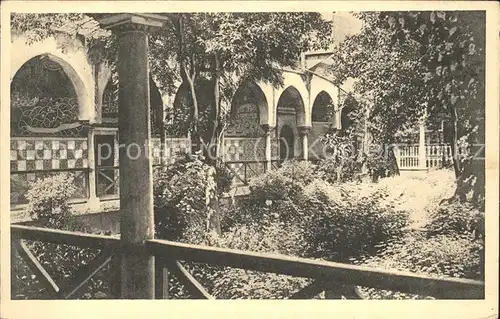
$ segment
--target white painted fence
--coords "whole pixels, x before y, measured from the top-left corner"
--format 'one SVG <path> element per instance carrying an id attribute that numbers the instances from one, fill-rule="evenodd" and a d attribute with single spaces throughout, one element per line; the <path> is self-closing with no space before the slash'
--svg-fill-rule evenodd
<path id="1" fill-rule="evenodd" d="M 452 155 L 451 146 L 447 144 L 443 145 L 436 144 L 426 145 L 423 154 L 420 153 L 420 146 L 416 144 L 414 145 L 398 145 L 396 156 L 400 170 L 414 170 L 436 168 L 440 168 L 452 162 Z M 467 150 L 464 148 L 459 148 L 458 152 L 458 156 L 465 156 Z"/>

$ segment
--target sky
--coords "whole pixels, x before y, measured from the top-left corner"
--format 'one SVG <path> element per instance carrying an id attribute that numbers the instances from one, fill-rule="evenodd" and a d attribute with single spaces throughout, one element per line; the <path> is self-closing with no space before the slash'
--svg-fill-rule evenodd
<path id="1" fill-rule="evenodd" d="M 348 12 L 338 12 L 334 13 L 328 12 L 324 12 L 326 13 L 321 13 L 325 19 L 332 21 L 334 25 L 334 35 L 333 33 L 334 43 L 336 44 L 342 41 L 347 35 L 351 35 L 359 32 L 362 26 L 362 22 L 358 19 Z"/>

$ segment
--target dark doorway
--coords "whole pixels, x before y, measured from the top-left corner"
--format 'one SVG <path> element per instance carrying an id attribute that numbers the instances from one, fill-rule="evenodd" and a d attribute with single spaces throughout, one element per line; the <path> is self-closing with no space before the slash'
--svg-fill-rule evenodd
<path id="1" fill-rule="evenodd" d="M 294 134 L 293 130 L 290 126 L 286 125 L 284 125 L 281 130 L 280 132 L 279 147 L 279 152 L 281 161 L 289 160 L 293 158 L 294 156 Z"/>
<path id="2" fill-rule="evenodd" d="M 96 167 L 95 173 L 96 175 L 96 191 L 98 197 L 102 197 L 116 195 L 118 194 L 117 173 L 117 169 L 114 168 L 115 156 L 114 152 L 115 144 L 115 135 L 96 135 L 94 139 L 94 151 Z"/>

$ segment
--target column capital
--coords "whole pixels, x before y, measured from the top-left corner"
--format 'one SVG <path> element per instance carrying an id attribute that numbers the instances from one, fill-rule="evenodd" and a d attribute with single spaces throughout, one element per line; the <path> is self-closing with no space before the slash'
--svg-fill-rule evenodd
<path id="1" fill-rule="evenodd" d="M 265 132 L 266 133 L 267 133 L 271 132 L 272 128 L 273 130 L 274 128 L 275 127 L 268 124 L 262 124 L 260 125 Z"/>
<path id="2" fill-rule="evenodd" d="M 312 129 L 312 127 L 310 126 L 300 126 L 297 128 L 300 134 L 303 135 L 307 135 Z"/>
<path id="3" fill-rule="evenodd" d="M 97 20 L 102 28 L 111 30 L 118 33 L 122 32 L 139 31 L 148 32 L 154 29 L 163 27 L 167 21 L 169 21 L 168 17 L 160 14 L 138 13 L 114 13 L 112 14 L 89 14 L 96 20 Z"/>

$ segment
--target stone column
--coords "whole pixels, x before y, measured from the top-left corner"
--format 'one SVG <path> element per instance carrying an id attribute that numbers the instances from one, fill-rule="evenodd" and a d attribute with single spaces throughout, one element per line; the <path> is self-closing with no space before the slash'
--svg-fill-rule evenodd
<path id="1" fill-rule="evenodd" d="M 266 172 L 269 172 L 272 168 L 272 162 L 271 164 L 272 158 L 272 153 L 271 134 L 272 128 L 269 124 L 265 124 L 260 126 L 265 130 L 265 152 L 266 168 Z"/>
<path id="2" fill-rule="evenodd" d="M 96 165 L 94 149 L 95 150 L 94 140 L 95 132 L 93 127 L 89 127 L 87 138 L 88 162 L 88 177 L 89 189 L 88 208 L 93 211 L 99 209 L 100 205 L 100 201 L 97 196 L 96 189 L 97 182 L 96 177 Z"/>
<path id="3" fill-rule="evenodd" d="M 300 135 L 301 135 L 302 139 L 302 148 L 303 160 L 308 160 L 308 147 L 309 149 L 308 140 L 308 135 L 311 130 L 311 127 L 307 126 L 300 126 L 302 127 L 298 127 Z"/>
<path id="4" fill-rule="evenodd" d="M 117 36 L 118 42 L 118 55 L 117 68 L 119 79 L 119 117 L 120 201 L 120 226 L 121 240 L 124 246 L 138 248 L 135 253 L 123 253 L 121 261 L 121 299 L 154 299 L 154 257 L 146 254 L 145 241 L 154 238 L 154 217 L 153 208 L 151 150 L 149 146 L 150 134 L 150 108 L 148 54 L 148 30 L 152 27 L 161 27 L 167 18 L 163 16 L 154 14 L 105 14 L 96 16 L 102 27 L 112 29 Z"/>

